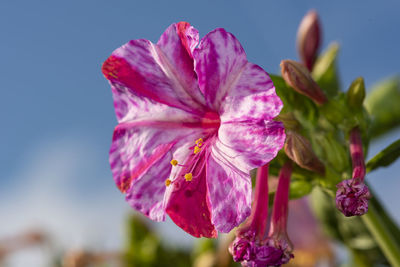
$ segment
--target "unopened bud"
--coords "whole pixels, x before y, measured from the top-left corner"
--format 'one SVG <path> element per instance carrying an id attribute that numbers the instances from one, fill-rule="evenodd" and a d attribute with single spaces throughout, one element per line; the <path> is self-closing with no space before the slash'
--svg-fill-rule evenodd
<path id="1" fill-rule="evenodd" d="M 311 71 L 317 55 L 319 48 L 321 39 L 321 35 L 320 24 L 316 10 L 311 10 L 304 16 L 299 26 L 297 36 L 297 46 L 299 55 L 302 62 L 307 68 Z"/>
<path id="2" fill-rule="evenodd" d="M 311 76 L 310 72 L 301 64 L 295 61 L 291 60 L 284 60 L 280 63 L 282 76 L 287 83 L 295 90 L 299 93 L 304 95 L 310 98 L 315 102 L 320 105 L 324 104 L 327 100 L 325 95 L 321 89 Z"/>
<path id="3" fill-rule="evenodd" d="M 287 131 L 286 135 L 287 135 L 285 144 L 284 149 L 288 157 L 301 167 L 305 169 L 313 171 L 323 175 L 325 174 L 325 168 L 324 164 L 320 161 L 312 149 L 311 143 L 304 137 L 297 133 L 293 131 Z"/>
<path id="4" fill-rule="evenodd" d="M 362 180 L 352 178 L 352 179 L 344 180 L 337 185 L 338 189 L 336 193 L 336 205 L 339 211 L 341 211 L 346 217 L 355 216 L 360 216 L 364 214 L 368 211 L 368 201 L 371 197 L 371 195 L 368 188 Z"/>
<path id="5" fill-rule="evenodd" d="M 358 108 L 362 107 L 365 96 L 365 87 L 364 80 L 361 76 L 352 82 L 347 93 L 347 97 L 348 103 L 350 107 L 358 109 Z"/>

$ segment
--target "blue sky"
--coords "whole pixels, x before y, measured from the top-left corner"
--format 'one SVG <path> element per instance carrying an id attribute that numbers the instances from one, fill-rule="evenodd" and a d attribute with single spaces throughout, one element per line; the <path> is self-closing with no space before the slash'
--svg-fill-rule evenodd
<path id="1" fill-rule="evenodd" d="M 288 58 L 296 59 L 295 40 L 298 23 L 309 9 L 314 8 L 319 12 L 324 31 L 323 48 L 335 39 L 341 46 L 339 62 L 342 83 L 346 88 L 355 77 L 364 76 L 367 87 L 386 77 L 400 73 L 399 33 L 400 19 L 400 1 L 260 1 L 224 1 L 220 0 L 188 1 L 105 1 L 101 0 L 69 1 L 38 1 L 2 0 L 0 4 L 0 77 L 1 81 L 0 116 L 2 127 L 0 134 L 0 207 L 1 223 L 0 235 L 20 230 L 30 224 L 54 225 L 54 232 L 70 223 L 70 231 L 77 229 L 83 233 L 100 219 L 105 222 L 96 228 L 100 232 L 108 231 L 116 235 L 108 234 L 103 240 L 111 240 L 109 247 L 117 246 L 123 215 L 129 209 L 114 185 L 108 163 L 108 152 L 113 128 L 116 124 L 110 88 L 100 71 L 101 64 L 113 50 L 131 39 L 145 38 L 156 42 L 161 33 L 173 22 L 184 20 L 189 22 L 197 28 L 202 36 L 214 28 L 223 27 L 235 34 L 242 44 L 250 60 L 272 73 L 278 73 L 280 60 Z M 400 167 L 398 162 L 392 167 L 369 177 L 386 203 L 398 203 L 394 188 L 400 188 L 398 176 Z M 398 137 L 400 132 L 396 131 L 372 146 L 372 154 Z M 390 208 L 400 221 L 400 211 L 392 204 Z M 73 241 L 80 246 L 91 245 L 85 239 Z M 61 235 L 61 239 L 68 240 L 68 234 Z M 21 218 L 25 218 L 24 223 L 17 223 Z"/>

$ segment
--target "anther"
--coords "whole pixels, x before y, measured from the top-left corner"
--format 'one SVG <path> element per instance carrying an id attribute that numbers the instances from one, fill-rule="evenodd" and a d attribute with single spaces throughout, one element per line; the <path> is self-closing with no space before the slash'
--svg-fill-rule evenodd
<path id="1" fill-rule="evenodd" d="M 167 187 L 172 183 L 170 179 L 166 179 L 165 182 L 165 184 Z"/>
<path id="2" fill-rule="evenodd" d="M 185 180 L 187 181 L 191 181 L 193 176 L 192 177 L 192 173 L 186 173 L 184 176 Z"/>
<path id="3" fill-rule="evenodd" d="M 201 138 L 198 139 L 194 142 L 198 145 L 204 143 L 203 142 L 203 139 Z M 201 146 L 202 145 L 200 145 L 200 146 Z"/>
<path id="4" fill-rule="evenodd" d="M 199 153 L 201 149 L 200 150 L 199 146 L 195 146 L 194 149 L 194 154 L 195 154 Z"/>
<path id="5" fill-rule="evenodd" d="M 174 159 L 173 159 L 170 161 L 171 165 L 175 166 L 178 165 L 178 161 Z"/>

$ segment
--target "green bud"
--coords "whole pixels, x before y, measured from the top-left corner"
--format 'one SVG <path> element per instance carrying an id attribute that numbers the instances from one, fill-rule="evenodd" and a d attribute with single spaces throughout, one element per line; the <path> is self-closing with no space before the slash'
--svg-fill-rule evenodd
<path id="1" fill-rule="evenodd" d="M 365 86 L 363 77 L 359 77 L 353 81 L 349 88 L 347 92 L 347 101 L 351 108 L 353 108 L 358 109 L 362 107 L 365 96 Z"/>

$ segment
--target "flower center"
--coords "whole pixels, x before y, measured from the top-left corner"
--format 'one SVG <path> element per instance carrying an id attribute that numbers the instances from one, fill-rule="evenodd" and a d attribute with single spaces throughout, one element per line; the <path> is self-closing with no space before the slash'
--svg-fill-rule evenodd
<path id="1" fill-rule="evenodd" d="M 216 128 L 218 129 L 221 123 L 219 114 L 213 111 L 209 111 L 204 114 L 204 115 L 201 122 L 203 128 Z"/>

